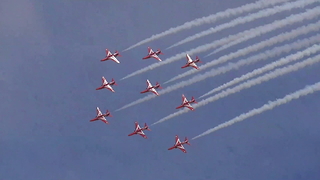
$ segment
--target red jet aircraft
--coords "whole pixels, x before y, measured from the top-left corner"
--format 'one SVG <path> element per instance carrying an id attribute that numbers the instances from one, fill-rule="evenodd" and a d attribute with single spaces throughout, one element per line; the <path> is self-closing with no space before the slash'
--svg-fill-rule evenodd
<path id="1" fill-rule="evenodd" d="M 111 60 L 119 64 L 121 62 L 115 57 L 120 56 L 121 56 L 118 51 L 114 51 L 116 52 L 113 54 L 107 49 L 105 50 L 106 52 L 106 57 L 100 61 L 102 61 Z"/>
<path id="2" fill-rule="evenodd" d="M 138 123 L 139 122 L 135 122 L 135 128 L 134 132 L 128 135 L 129 136 L 135 135 L 136 134 L 140 135 L 144 138 L 147 139 L 147 137 L 144 133 L 143 130 L 147 130 L 151 131 L 147 125 L 146 123 L 145 123 L 143 128 L 140 127 Z"/>
<path id="3" fill-rule="evenodd" d="M 195 60 L 192 60 L 190 56 L 188 55 L 190 54 L 186 54 L 187 61 L 186 65 L 185 65 L 180 68 L 184 68 L 189 67 L 189 66 L 199 70 L 198 65 L 197 67 L 196 63 L 200 63 L 203 61 L 200 61 L 200 60 L 197 55 Z"/>
<path id="4" fill-rule="evenodd" d="M 107 110 L 106 109 L 106 114 L 102 114 L 102 113 L 99 108 L 98 106 L 96 109 L 97 116 L 96 114 L 96 117 L 94 119 L 90 120 L 90 122 L 100 120 L 107 124 L 108 124 L 108 122 L 105 117 L 112 117 L 111 113 Z"/>
<path id="5" fill-rule="evenodd" d="M 154 58 L 158 60 L 158 61 L 162 61 L 158 56 L 159 54 L 163 54 L 159 48 L 155 53 L 149 46 L 148 48 L 148 55 L 145 57 L 141 59 L 143 59 Z"/>
<path id="6" fill-rule="evenodd" d="M 117 85 L 113 78 L 112 79 L 112 80 L 109 84 L 103 75 L 102 78 L 102 85 L 100 87 L 96 88 L 96 90 L 100 90 L 105 88 L 111 90 L 109 91 L 115 92 L 111 86 L 113 85 Z"/>
<path id="7" fill-rule="evenodd" d="M 182 104 L 180 106 L 176 107 L 176 109 L 183 108 L 181 107 L 186 107 L 193 111 L 194 109 L 191 105 L 190 103 L 197 103 L 194 97 L 192 97 L 191 101 L 188 101 L 186 97 L 185 98 L 184 94 L 182 94 Z"/>
<path id="8" fill-rule="evenodd" d="M 146 80 L 147 82 L 147 86 L 146 90 L 145 90 L 139 93 L 142 93 L 151 92 L 157 95 L 158 96 L 159 96 L 158 92 L 155 90 L 159 88 L 162 89 L 162 88 L 158 82 L 157 82 L 155 86 L 152 86 L 152 85 L 148 79 Z"/>
<path id="9" fill-rule="evenodd" d="M 167 150 L 171 150 L 177 148 L 181 150 L 182 152 L 187 153 L 187 152 L 184 147 L 183 144 L 186 144 L 191 145 L 188 140 L 186 136 L 185 139 L 182 143 L 176 134 L 175 141 L 175 143 L 173 147 L 172 147 Z"/>

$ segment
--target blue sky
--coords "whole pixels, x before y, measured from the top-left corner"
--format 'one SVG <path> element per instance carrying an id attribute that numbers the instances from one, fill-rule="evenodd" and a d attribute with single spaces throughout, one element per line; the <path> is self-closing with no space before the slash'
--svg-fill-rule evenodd
<path id="1" fill-rule="evenodd" d="M 207 24 L 177 33 L 123 52 L 128 47 L 148 37 L 189 21 L 235 7 L 254 2 L 253 0 L 239 1 L 232 0 L 216 1 L 209 0 L 197 1 L 138 1 L 134 2 L 124 1 L 67 1 L 5 0 L 0 2 L 0 111 L 1 115 L 0 138 L 0 180 L 73 179 L 184 179 L 243 179 L 316 180 L 320 178 L 320 130 L 320 114 L 319 97 L 317 93 L 306 96 L 209 135 L 190 142 L 191 146 L 186 145 L 187 155 L 178 150 L 167 151 L 174 143 L 174 135 L 191 138 L 242 113 L 261 106 L 270 100 L 274 100 L 319 81 L 319 64 L 313 65 L 242 91 L 165 122 L 151 127 L 151 131 L 145 132 L 149 139 L 144 139 L 139 136 L 127 137 L 134 130 L 134 121 L 151 124 L 176 111 L 175 107 L 181 104 L 181 94 L 198 97 L 212 89 L 239 76 L 280 58 L 279 56 L 197 83 L 120 111 L 115 110 L 131 102 L 147 95 L 138 93 L 146 88 L 146 80 L 162 83 L 187 70 L 179 68 L 185 63 L 185 58 L 148 72 L 120 81 L 125 76 L 139 69 L 158 62 L 153 59 L 141 60 L 147 53 L 147 46 L 163 50 L 164 55 L 159 56 L 164 60 L 176 54 L 215 40 L 298 13 L 304 12 L 304 8 L 280 13 L 231 28 L 172 49 L 164 49 L 190 35 L 231 20 L 236 17 L 227 18 L 212 24 Z M 281 28 L 227 49 L 207 58 L 201 58 L 212 51 L 197 54 L 205 63 L 221 56 L 282 33 L 318 21 L 318 17 Z M 109 109 L 113 117 L 107 118 L 111 124 L 106 125 L 101 122 L 89 122 L 95 115 L 95 109 L 98 105 L 102 111 Z M 99 62 L 105 55 L 104 48 L 121 51 L 120 65 L 110 61 Z M 115 94 L 107 90 L 96 91 L 95 88 L 101 85 L 101 75 L 110 80 L 114 78 L 119 86 L 114 86 Z M 277 46 L 315 35 L 316 31 L 285 42 L 277 44 Z M 287 56 L 295 51 L 282 54 Z M 317 5 L 311 5 L 306 8 L 313 8 Z M 259 52 L 271 49 L 274 45 Z"/>

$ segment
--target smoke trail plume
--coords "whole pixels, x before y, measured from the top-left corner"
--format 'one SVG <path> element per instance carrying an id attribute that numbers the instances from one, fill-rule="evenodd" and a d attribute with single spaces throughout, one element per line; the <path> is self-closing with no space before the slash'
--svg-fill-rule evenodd
<path id="1" fill-rule="evenodd" d="M 262 113 L 268 110 L 271 110 L 276 107 L 290 102 L 291 101 L 299 98 L 316 92 L 320 90 L 320 82 L 318 82 L 313 85 L 305 87 L 306 88 L 297 91 L 293 93 L 286 95 L 284 98 L 278 99 L 274 101 L 270 101 L 266 104 L 262 106 L 259 108 L 253 109 L 246 113 L 244 113 L 234 118 L 215 127 L 210 129 L 199 135 L 191 139 L 193 140 L 199 138 L 214 132 L 223 128 L 225 128 L 234 124 L 235 123 L 240 122 L 246 119 L 251 117 Z"/>
<path id="2" fill-rule="evenodd" d="M 219 64 L 224 63 L 232 59 L 247 55 L 248 54 L 252 52 L 254 52 L 269 46 L 295 38 L 300 35 L 306 34 L 313 31 L 319 31 L 320 27 L 320 21 L 318 21 L 318 22 L 304 26 L 295 29 L 288 32 L 282 33 L 278 35 L 268 39 L 252 45 L 244 48 L 232 53 L 222 56 L 216 60 L 207 63 L 201 66 L 198 67 L 202 70 L 203 70 L 208 68 Z M 200 71 L 193 69 L 191 69 L 165 82 L 164 84 L 180 79 L 198 72 Z M 262 30 L 266 28 L 266 26 L 262 26 L 259 30 Z"/>
<path id="3" fill-rule="evenodd" d="M 236 8 L 228 9 L 224 11 L 213 14 L 206 17 L 199 18 L 185 23 L 182 25 L 172 28 L 169 29 L 161 33 L 152 36 L 135 44 L 124 50 L 125 51 L 129 50 L 136 47 L 166 36 L 168 35 L 177 33 L 183 30 L 189 29 L 205 24 L 213 23 L 221 19 L 226 18 L 233 16 L 236 16 L 243 13 L 252 11 L 257 9 L 261 9 L 266 7 L 275 5 L 276 4 L 286 2 L 291 0 L 261 0 L 254 3 L 247 4 Z"/>
<path id="4" fill-rule="evenodd" d="M 180 82 L 174 85 L 168 87 L 162 90 L 158 91 L 160 95 L 162 95 L 183 87 L 187 86 L 200 81 L 205 80 L 205 79 L 210 77 L 214 77 L 221 74 L 226 73 L 234 69 L 236 69 L 242 66 L 251 64 L 262 60 L 266 60 L 269 58 L 280 55 L 282 53 L 288 52 L 292 50 L 297 50 L 302 48 L 303 47 L 309 46 L 315 43 L 319 43 L 320 41 L 320 34 L 307 38 L 290 44 L 288 44 L 282 46 L 276 47 L 271 50 L 266 51 L 266 52 L 255 55 L 247 59 L 243 59 L 239 61 L 236 63 L 230 63 L 227 65 L 216 69 L 212 69 L 211 71 L 205 73 L 194 77 L 185 81 Z M 143 98 L 137 100 L 124 106 L 117 110 L 115 111 L 118 111 L 141 103 L 152 99 L 156 97 L 158 97 L 152 94 L 149 94 L 149 95 Z"/>
<path id="5" fill-rule="evenodd" d="M 253 77 L 261 74 L 271 70 L 279 66 L 282 66 L 288 63 L 299 60 L 300 59 L 307 55 L 308 56 L 317 52 L 320 51 L 320 46 L 315 44 L 315 45 L 312 46 L 304 50 L 288 56 L 277 61 L 275 61 L 260 68 L 258 68 L 248 73 L 234 79 L 216 88 L 201 96 L 200 98 L 210 95 L 216 92 L 234 85 L 242 81 L 248 80 L 249 79 Z"/>
<path id="6" fill-rule="evenodd" d="M 243 17 L 239 17 L 227 23 L 225 23 L 201 32 L 188 37 L 183 40 L 180 41 L 167 48 L 167 49 L 178 46 L 197 39 L 214 33 L 218 32 L 227 28 L 230 28 L 238 25 L 241 24 L 247 23 L 264 17 L 268 17 L 281 12 L 290 10 L 294 8 L 303 8 L 308 5 L 317 2 L 319 3 L 319 0 L 309 0 L 311 1 L 305 0 L 301 0 L 299 1 L 293 2 L 289 2 L 285 4 L 261 10 L 255 13 L 253 13 Z"/>
<path id="7" fill-rule="evenodd" d="M 306 12 L 299 14 L 298 15 L 295 19 L 287 18 L 285 19 L 288 19 L 288 23 L 285 25 L 290 25 L 290 24 L 305 20 L 307 20 L 315 18 L 320 15 L 319 6 L 316 7 L 311 9 L 310 9 Z M 230 47 L 248 40 L 252 38 L 254 38 L 271 31 L 267 29 L 263 31 L 255 33 L 245 37 L 243 37 L 237 40 L 223 46 L 215 50 L 213 53 L 216 53 L 226 49 Z M 285 24 L 280 23 L 282 24 L 277 28 L 282 28 Z M 274 30 L 273 28 L 272 30 Z"/>
<path id="8" fill-rule="evenodd" d="M 285 74 L 294 71 L 296 71 L 307 66 L 311 65 L 320 61 L 320 55 L 318 55 L 314 57 L 301 62 L 295 63 L 294 65 L 290 65 L 282 68 L 279 68 L 273 71 L 261 76 L 251 80 L 249 80 L 244 83 L 238 85 L 233 88 L 229 88 L 215 95 L 201 101 L 194 105 L 193 107 L 196 108 L 206 105 L 219 99 L 227 96 L 241 91 L 241 90 L 249 88 L 255 85 L 257 85 Z M 189 112 L 188 109 L 184 109 L 172 114 L 165 117 L 156 122 L 157 123 L 151 124 L 154 125 L 163 122 L 175 117 L 183 114 Z"/>

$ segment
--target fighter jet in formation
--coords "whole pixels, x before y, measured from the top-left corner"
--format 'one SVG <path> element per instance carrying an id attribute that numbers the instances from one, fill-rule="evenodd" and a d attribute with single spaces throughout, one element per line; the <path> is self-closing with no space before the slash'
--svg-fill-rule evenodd
<path id="1" fill-rule="evenodd" d="M 145 123 L 143 128 L 140 127 L 138 123 L 139 122 L 135 122 L 135 128 L 134 132 L 128 135 L 129 136 L 131 136 L 137 134 L 141 136 L 146 139 L 147 139 L 147 137 L 144 133 L 143 130 L 146 130 L 151 131 L 146 123 Z"/>
<path id="2" fill-rule="evenodd" d="M 185 139 L 182 143 L 180 140 L 178 136 L 176 135 L 175 139 L 175 143 L 174 146 L 171 147 L 167 150 L 171 150 L 176 148 L 181 150 L 182 152 L 187 153 L 187 152 L 184 147 L 183 144 L 186 144 L 191 145 L 188 140 L 186 136 Z"/>
<path id="3" fill-rule="evenodd" d="M 114 51 L 116 52 L 113 54 L 107 49 L 105 50 L 106 52 L 106 57 L 105 58 L 100 60 L 100 61 L 104 61 L 111 60 L 119 64 L 121 62 L 115 57 L 120 56 L 121 56 L 118 51 Z"/>
<path id="4" fill-rule="evenodd" d="M 186 107 L 193 111 L 194 109 L 191 105 L 191 103 L 197 103 L 194 97 L 192 97 L 191 101 L 188 101 L 186 97 L 185 98 L 184 94 L 182 94 L 182 104 L 180 106 L 176 107 L 176 109 L 183 108 L 181 107 Z"/>
<path id="5" fill-rule="evenodd" d="M 96 90 L 100 90 L 105 88 L 106 89 L 111 90 L 109 91 L 115 92 L 111 86 L 116 85 L 117 85 L 114 79 L 112 77 L 112 81 L 110 82 L 107 81 L 103 75 L 102 77 L 102 85 L 100 87 L 96 88 Z"/>
<path id="6" fill-rule="evenodd" d="M 163 54 L 159 48 L 155 53 L 149 46 L 148 49 L 148 55 L 141 59 L 145 59 L 154 58 L 159 61 L 163 61 L 158 57 L 159 54 Z"/>
<path id="7" fill-rule="evenodd" d="M 106 114 L 102 114 L 102 113 L 99 108 L 98 106 L 96 109 L 96 112 L 97 114 L 95 118 L 90 120 L 90 122 L 91 122 L 95 121 L 100 120 L 107 124 L 109 123 L 106 119 L 105 117 L 112 117 L 111 113 L 107 110 L 106 109 Z"/>
<path id="8" fill-rule="evenodd" d="M 151 92 L 157 95 L 158 96 L 159 96 L 158 92 L 155 90 L 159 88 L 162 89 L 162 88 L 158 82 L 157 81 L 155 86 L 152 86 L 152 85 L 148 79 L 146 80 L 147 82 L 147 88 L 143 91 L 139 93 L 142 93 Z"/>
<path id="9" fill-rule="evenodd" d="M 180 68 L 192 67 L 199 70 L 198 65 L 197 67 L 196 63 L 200 63 L 203 61 L 200 61 L 200 60 L 197 55 L 195 60 L 191 60 L 193 59 L 188 55 L 190 54 L 186 54 L 187 61 L 186 65 L 185 65 Z"/>

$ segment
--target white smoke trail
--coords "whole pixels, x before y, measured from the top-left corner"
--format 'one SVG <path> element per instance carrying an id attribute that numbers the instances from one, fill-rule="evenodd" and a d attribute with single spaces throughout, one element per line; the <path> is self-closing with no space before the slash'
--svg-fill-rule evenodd
<path id="1" fill-rule="evenodd" d="M 252 52 L 254 52 L 269 46 L 295 38 L 300 35 L 309 33 L 310 32 L 315 31 L 319 31 L 320 27 L 320 21 L 318 21 L 318 22 L 297 28 L 288 32 L 282 33 L 269 39 L 260 42 L 244 48 L 232 53 L 222 56 L 216 60 L 207 63 L 198 67 L 202 70 L 206 69 L 213 66 L 220 64 L 239 57 L 244 56 Z M 190 70 L 189 70 L 184 73 L 178 75 L 165 82 L 164 84 L 180 79 L 193 74 L 199 72 L 198 70 L 192 69 Z"/>
<path id="2" fill-rule="evenodd" d="M 247 22 L 253 21 L 257 19 L 274 15 L 283 11 L 287 11 L 292 9 L 295 8 L 302 8 L 310 4 L 317 2 L 319 3 L 319 0 L 309 0 L 311 1 L 305 0 L 302 0 L 294 2 L 289 2 L 285 4 L 261 10 L 255 13 L 253 13 L 243 17 L 239 17 L 227 23 L 222 24 L 220 25 L 201 32 L 188 37 L 183 40 L 180 41 L 167 48 L 167 49 L 178 46 L 197 39 L 214 33 L 218 32 L 227 28 L 230 28 L 240 24 L 249 23 Z"/>
<path id="3" fill-rule="evenodd" d="M 234 85 L 242 81 L 244 81 L 253 77 L 261 74 L 271 70 L 279 66 L 282 66 L 286 64 L 300 59 L 307 55 L 308 56 L 317 52 L 320 51 L 320 46 L 316 44 L 304 50 L 288 56 L 277 61 L 275 61 L 260 68 L 258 68 L 248 73 L 234 79 L 208 92 L 201 96 L 199 97 L 201 98 L 212 94 L 216 92 Z"/>
<path id="4" fill-rule="evenodd" d="M 246 119 L 251 117 L 262 113 L 268 110 L 271 110 L 276 107 L 290 102 L 291 101 L 307 95 L 311 94 L 320 90 L 320 82 L 318 82 L 313 85 L 309 86 L 307 86 L 303 89 L 297 91 L 293 93 L 289 94 L 282 98 L 274 101 L 270 101 L 266 104 L 262 106 L 259 108 L 253 109 L 234 118 L 215 127 L 210 129 L 199 135 L 191 139 L 193 140 L 199 138 L 214 132 L 223 128 L 225 128 L 234 124 L 235 123 L 240 122 Z"/>
<path id="5" fill-rule="evenodd" d="M 242 37 L 252 37 L 253 35 L 257 35 L 256 36 L 260 34 L 269 32 L 278 28 L 286 26 L 296 22 L 302 21 L 306 19 L 310 19 L 315 17 L 320 14 L 319 7 L 315 7 L 317 8 L 310 9 L 306 12 L 298 14 L 292 15 L 284 19 L 275 21 L 272 23 L 247 30 L 243 32 L 241 32 L 235 35 L 231 35 L 225 38 L 198 47 L 190 50 L 186 52 L 181 53 L 169 58 L 168 59 L 151 65 L 136 71 L 128 75 L 121 79 L 122 80 L 148 71 L 161 66 L 178 60 L 185 57 L 186 54 L 190 54 L 203 52 L 216 47 L 220 46 L 224 44 L 232 41 L 236 41 L 238 39 L 242 39 Z"/>
<path id="6" fill-rule="evenodd" d="M 261 9 L 270 6 L 272 6 L 276 4 L 286 2 L 291 0 L 261 0 L 254 3 L 247 4 L 236 8 L 228 9 L 224 11 L 204 17 L 200 18 L 187 22 L 182 25 L 172 28 L 169 29 L 161 33 L 152 36 L 135 44 L 124 50 L 125 51 L 126 51 L 141 45 L 166 36 L 172 34 L 177 33 L 183 30 L 189 29 L 195 27 L 205 24 L 213 23 L 221 19 L 230 17 L 232 16 L 236 16 L 243 13 L 252 11 L 257 9 Z"/>
<path id="7" fill-rule="evenodd" d="M 306 38 L 300 41 L 273 48 L 273 49 L 257 55 L 255 55 L 247 59 L 243 59 L 239 61 L 236 63 L 229 63 L 228 65 L 214 69 L 203 74 L 194 77 L 185 81 L 183 81 L 159 91 L 159 94 L 162 95 L 183 87 L 190 85 L 194 83 L 207 79 L 205 78 L 214 77 L 221 74 L 226 73 L 234 69 L 236 69 L 242 66 L 257 62 L 262 60 L 266 60 L 269 58 L 280 55 L 282 53 L 288 52 L 292 50 L 295 50 L 303 48 L 301 47 L 311 46 L 312 44 L 319 43 L 320 41 L 320 34 L 307 38 Z M 156 97 L 158 97 L 152 94 L 149 94 L 149 95 L 143 98 L 139 99 L 124 106 L 117 110 L 115 111 L 118 111 L 141 103 L 152 99 Z"/>
<path id="8" fill-rule="evenodd" d="M 320 61 L 320 55 L 316 56 L 308 59 L 282 68 L 279 68 L 273 71 L 261 76 L 251 80 L 249 80 L 244 83 L 238 85 L 233 88 L 229 88 L 215 95 L 201 101 L 194 105 L 193 107 L 196 108 L 206 105 L 219 99 L 227 96 L 241 91 L 241 90 L 249 88 L 255 85 L 257 85 L 285 74 L 294 71 L 296 71 L 306 66 L 307 66 L 311 65 Z M 153 125 L 163 122 L 175 117 L 183 114 L 189 112 L 189 110 L 188 109 L 184 109 L 167 116 L 152 124 Z"/>
<path id="9" fill-rule="evenodd" d="M 265 30 L 267 31 L 260 32 L 243 37 L 225 45 L 215 50 L 213 53 L 216 53 L 226 49 L 237 44 L 241 43 L 250 39 L 253 38 L 260 36 L 265 33 L 268 32 L 269 32 L 269 30 Z M 319 6 L 314 8 L 313 9 L 309 9 L 308 11 L 304 13 L 306 16 L 306 18 L 301 16 L 296 18 L 299 18 L 296 20 L 301 21 L 314 18 L 320 15 L 320 10 Z M 293 22 L 289 22 L 290 25 Z M 294 22 L 297 22 L 295 19 Z M 315 12 L 312 12 L 313 11 Z"/>

